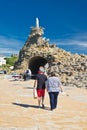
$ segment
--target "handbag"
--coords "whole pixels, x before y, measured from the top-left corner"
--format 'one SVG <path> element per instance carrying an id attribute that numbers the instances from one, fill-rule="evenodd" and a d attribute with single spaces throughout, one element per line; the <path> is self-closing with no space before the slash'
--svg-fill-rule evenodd
<path id="1" fill-rule="evenodd" d="M 35 87 L 33 90 L 33 96 L 36 100 L 37 96 L 37 91 Z"/>

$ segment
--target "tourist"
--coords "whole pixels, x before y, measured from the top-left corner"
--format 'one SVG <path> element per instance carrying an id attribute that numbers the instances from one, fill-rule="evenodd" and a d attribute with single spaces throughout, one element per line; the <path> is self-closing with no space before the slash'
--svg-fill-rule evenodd
<path id="1" fill-rule="evenodd" d="M 34 88 L 38 89 L 37 90 L 37 94 L 38 98 L 37 96 L 38 102 L 38 106 L 40 109 L 41 102 L 42 100 L 42 108 L 44 108 L 44 103 L 45 89 L 45 82 L 47 79 L 47 77 L 44 73 L 44 68 L 41 66 L 40 65 L 39 71 L 37 72 L 39 72 L 36 76 L 36 78 L 34 84 Z"/>
<path id="2" fill-rule="evenodd" d="M 31 74 L 32 74 L 30 69 L 27 69 L 26 72 L 26 78 L 27 80 L 31 79 Z"/>
<path id="3" fill-rule="evenodd" d="M 51 72 L 51 76 L 47 79 L 46 83 L 46 87 L 49 95 L 50 102 L 50 106 L 51 110 L 53 110 L 57 107 L 58 97 L 60 91 L 60 89 L 62 93 L 63 92 L 63 88 L 61 82 L 58 77 L 57 77 L 55 72 Z"/>
<path id="4" fill-rule="evenodd" d="M 26 81 L 26 71 L 24 71 L 23 76 L 24 81 Z"/>

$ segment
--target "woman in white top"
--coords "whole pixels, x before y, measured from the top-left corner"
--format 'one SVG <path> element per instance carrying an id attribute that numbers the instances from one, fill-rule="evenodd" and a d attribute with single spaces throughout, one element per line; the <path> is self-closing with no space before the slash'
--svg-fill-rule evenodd
<path id="1" fill-rule="evenodd" d="M 58 96 L 60 91 L 63 91 L 63 88 L 61 82 L 57 76 L 56 78 L 56 73 L 55 72 L 51 72 L 51 76 L 47 79 L 46 83 L 46 87 L 49 95 L 50 103 L 51 110 L 55 109 L 57 106 Z"/>

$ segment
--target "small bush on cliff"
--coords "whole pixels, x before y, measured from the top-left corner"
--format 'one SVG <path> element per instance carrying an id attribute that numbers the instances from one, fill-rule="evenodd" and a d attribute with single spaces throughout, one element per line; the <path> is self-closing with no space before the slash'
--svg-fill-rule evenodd
<path id="1" fill-rule="evenodd" d="M 11 56 L 10 58 L 6 58 L 6 64 L 11 65 L 9 66 L 14 66 L 14 64 L 18 59 L 18 57 L 16 56 Z"/>

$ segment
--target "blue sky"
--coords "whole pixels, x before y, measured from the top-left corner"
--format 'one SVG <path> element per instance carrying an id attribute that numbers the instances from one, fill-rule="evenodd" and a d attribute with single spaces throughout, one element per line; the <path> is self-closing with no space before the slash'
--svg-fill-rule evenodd
<path id="1" fill-rule="evenodd" d="M 0 0 L 0 54 L 9 55 L 11 55 L 13 53 L 18 53 L 21 48 L 22 48 L 26 41 L 30 32 L 30 28 L 31 26 L 35 26 L 35 21 L 36 17 L 38 17 L 40 21 L 40 26 L 44 27 L 45 28 L 44 32 L 45 34 L 44 35 L 45 37 L 50 39 L 50 43 L 54 43 L 58 45 L 57 46 L 61 48 L 71 52 L 72 53 L 77 53 L 81 54 L 83 53 L 87 55 L 87 0 Z"/>

